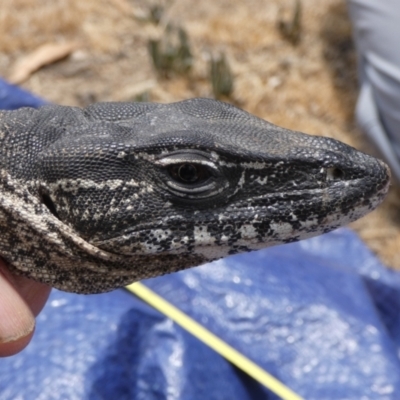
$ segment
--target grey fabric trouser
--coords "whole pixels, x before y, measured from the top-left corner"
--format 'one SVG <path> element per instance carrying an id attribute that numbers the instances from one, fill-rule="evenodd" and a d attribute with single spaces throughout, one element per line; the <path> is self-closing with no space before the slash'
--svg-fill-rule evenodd
<path id="1" fill-rule="evenodd" d="M 359 66 L 360 92 L 356 109 L 356 118 L 362 130 L 366 133 L 379 149 L 391 168 L 395 178 L 400 182 L 400 0 L 348 0 L 348 7 L 353 26 L 354 37 L 358 54 Z"/>

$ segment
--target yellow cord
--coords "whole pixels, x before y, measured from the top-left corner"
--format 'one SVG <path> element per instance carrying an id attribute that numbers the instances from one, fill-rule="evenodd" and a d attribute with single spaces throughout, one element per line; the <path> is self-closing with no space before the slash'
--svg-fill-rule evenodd
<path id="1" fill-rule="evenodd" d="M 143 284 L 138 282 L 125 287 L 130 291 L 178 324 L 243 371 L 273 392 L 284 400 L 304 400 L 299 396 L 281 382 L 260 367 L 245 356 L 239 352 L 194 320 L 157 294 Z"/>

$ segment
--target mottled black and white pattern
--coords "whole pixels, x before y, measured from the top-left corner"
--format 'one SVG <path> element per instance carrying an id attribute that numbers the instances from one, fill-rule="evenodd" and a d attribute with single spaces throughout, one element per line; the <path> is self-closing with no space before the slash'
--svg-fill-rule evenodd
<path id="1" fill-rule="evenodd" d="M 141 279 L 180 270 L 233 254 L 302 239 L 324 233 L 357 219 L 375 208 L 382 200 L 388 189 L 390 172 L 385 164 L 333 139 L 311 136 L 277 127 L 230 105 L 207 99 L 194 99 L 172 104 L 128 103 L 102 103 L 83 109 L 58 106 L 45 106 L 38 110 L 27 108 L 11 112 L 0 112 L 0 255 L 9 263 L 11 270 L 66 291 L 82 293 L 105 292 Z"/>

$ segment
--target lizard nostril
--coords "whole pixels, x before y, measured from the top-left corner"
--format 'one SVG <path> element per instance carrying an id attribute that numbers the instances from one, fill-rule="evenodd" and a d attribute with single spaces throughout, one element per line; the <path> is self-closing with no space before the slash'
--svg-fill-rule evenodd
<path id="1" fill-rule="evenodd" d="M 336 167 L 329 167 L 331 168 L 327 168 L 327 179 L 330 180 L 341 180 L 344 176 L 344 172 L 340 169 Z"/>

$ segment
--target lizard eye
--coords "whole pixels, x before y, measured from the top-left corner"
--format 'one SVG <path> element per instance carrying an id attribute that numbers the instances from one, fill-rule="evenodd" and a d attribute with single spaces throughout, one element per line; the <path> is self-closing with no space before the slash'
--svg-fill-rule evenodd
<path id="1" fill-rule="evenodd" d="M 169 191 L 175 196 L 182 198 L 195 200 L 208 198 L 218 194 L 229 185 L 217 164 L 211 159 L 210 155 L 200 151 L 194 150 L 189 150 L 185 151 L 181 150 L 167 155 L 162 155 L 155 163 L 161 167 L 160 172 Z"/>
<path id="2" fill-rule="evenodd" d="M 169 171 L 170 176 L 176 181 L 180 183 L 191 184 L 196 184 L 201 183 L 210 178 L 211 174 L 206 166 L 192 163 L 184 163 L 180 164 L 175 164 L 170 166 Z"/>

